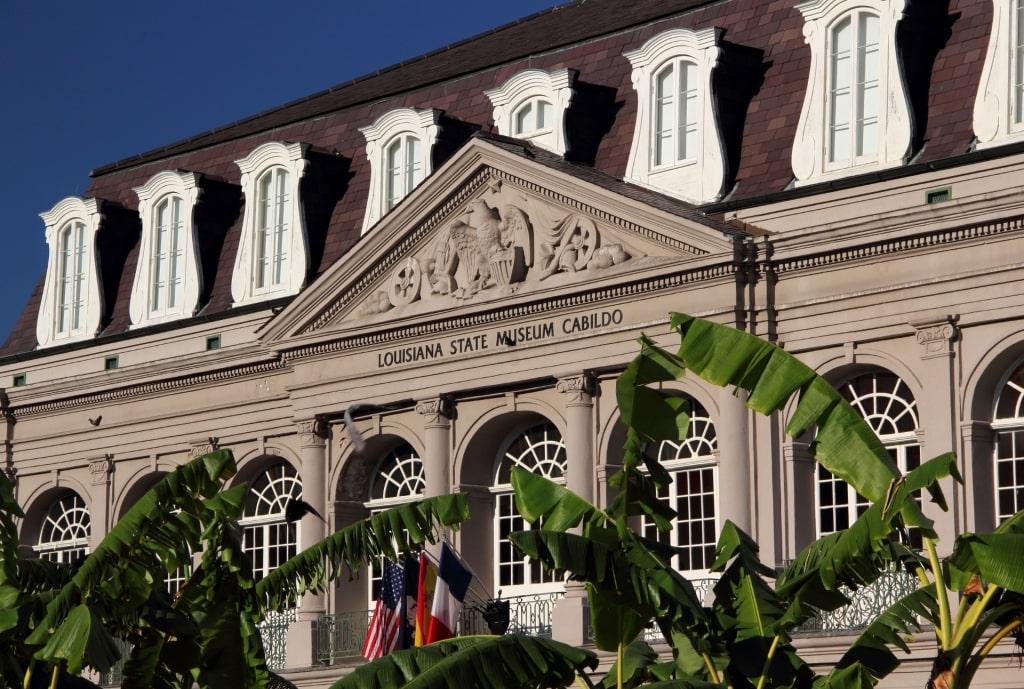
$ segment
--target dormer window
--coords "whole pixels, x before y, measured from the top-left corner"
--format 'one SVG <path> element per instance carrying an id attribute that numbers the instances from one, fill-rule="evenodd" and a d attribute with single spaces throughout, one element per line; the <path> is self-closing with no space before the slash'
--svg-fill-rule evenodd
<path id="1" fill-rule="evenodd" d="M 367 154 L 371 169 L 371 181 L 363 225 L 364 233 L 382 217 L 396 207 L 431 171 L 431 151 L 439 133 L 438 121 L 441 111 L 404 108 L 390 111 L 379 118 L 371 125 L 360 129 L 367 141 Z"/>
<path id="2" fill-rule="evenodd" d="M 501 87 L 484 91 L 494 106 L 493 118 L 499 133 L 528 140 L 538 146 L 562 155 L 567 151 L 565 124 L 565 115 L 573 96 L 572 86 L 577 74 L 576 70 L 565 69 L 546 71 L 538 69 L 528 69 L 517 73 L 508 79 Z"/>
<path id="3" fill-rule="evenodd" d="M 712 75 L 719 56 L 719 33 L 713 28 L 696 31 L 681 29 L 670 30 L 654 36 L 640 48 L 624 54 L 633 66 L 632 82 L 637 94 L 637 112 L 633 140 L 625 178 L 636 183 L 693 203 L 706 203 L 719 199 L 725 183 L 725 154 L 716 114 L 712 86 Z"/>
<path id="4" fill-rule="evenodd" d="M 138 266 L 134 279 L 129 311 L 133 327 L 141 327 L 192 315 L 196 310 L 201 289 L 201 273 L 199 266 L 194 224 L 195 207 L 199 196 L 199 176 L 195 173 L 179 171 L 166 171 L 157 174 L 144 185 L 134 189 L 139 198 L 139 211 L 143 227 Z"/>
<path id="5" fill-rule="evenodd" d="M 981 148 L 1024 140 L 1024 0 L 993 0 L 993 17 L 989 43 L 973 114 L 974 131 L 978 139 L 977 147 Z"/>
<path id="6" fill-rule="evenodd" d="M 41 304 L 37 324 L 37 338 L 40 348 L 93 337 L 99 329 L 102 316 L 102 297 L 96 259 L 96 235 L 100 228 L 102 217 L 97 200 L 70 197 L 61 201 L 49 211 L 41 214 L 46 226 L 46 239 L 49 246 L 49 257 Z"/>
<path id="7" fill-rule="evenodd" d="M 387 148 L 387 188 L 385 210 L 390 211 L 423 180 L 424 173 L 424 161 L 422 151 L 422 141 L 413 135 L 402 135 L 395 138 Z"/>
<path id="8" fill-rule="evenodd" d="M 246 201 L 242 234 L 232 277 L 232 295 L 235 305 L 243 304 L 296 294 L 302 288 L 308 268 L 308 249 L 306 231 L 298 185 L 309 163 L 306 157 L 307 144 L 271 142 L 255 149 L 249 156 L 236 162 L 242 172 L 242 186 Z"/>
<path id="9" fill-rule="evenodd" d="M 907 0 L 809 0 L 797 5 L 805 20 L 804 34 L 811 53 L 809 79 L 792 152 L 792 162 L 796 185 L 805 185 L 902 165 L 911 151 L 911 116 L 896 48 L 896 28 Z"/>

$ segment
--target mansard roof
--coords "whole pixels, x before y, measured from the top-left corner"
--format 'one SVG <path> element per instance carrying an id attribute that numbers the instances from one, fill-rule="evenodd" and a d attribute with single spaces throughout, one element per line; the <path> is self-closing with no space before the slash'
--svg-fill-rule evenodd
<path id="1" fill-rule="evenodd" d="M 436 169 L 476 132 L 492 130 L 493 107 L 484 92 L 525 68 L 577 70 L 575 97 L 569 112 L 570 151 L 565 161 L 537 155 L 544 165 L 564 165 L 569 175 L 588 176 L 614 193 L 643 195 L 653 204 L 664 204 L 669 211 L 705 217 L 701 210 L 622 183 L 627 164 L 637 108 L 629 61 L 622 55 L 669 28 L 722 29 L 719 107 L 729 171 L 725 202 L 748 203 L 787 192 L 793 179 L 790 155 L 810 70 L 810 53 L 802 33 L 803 21 L 794 0 L 577 0 L 313 95 L 202 134 L 94 170 L 87 195 L 136 210 L 139 201 L 132 190 L 162 170 L 185 169 L 238 186 L 241 173 L 234 162 L 268 141 L 301 142 L 317 151 L 324 174 L 306 182 L 311 243 L 310 281 L 314 280 L 358 243 L 371 178 L 364 137 L 358 130 L 392 109 L 407 107 L 443 110 L 442 135 L 434 154 Z M 927 164 L 963 155 L 973 144 L 971 108 L 980 79 L 992 17 L 992 0 L 939 0 L 909 4 L 907 29 L 900 38 L 910 56 L 907 77 L 916 123 L 911 163 Z M 241 230 L 241 208 L 215 246 L 203 247 L 212 266 L 205 303 L 198 315 L 206 318 L 229 312 L 231 272 Z M 138 244 L 128 254 L 102 338 L 127 332 L 128 295 L 138 257 Z M 32 351 L 40 291 L 38 287 L 0 353 L 0 358 Z"/>

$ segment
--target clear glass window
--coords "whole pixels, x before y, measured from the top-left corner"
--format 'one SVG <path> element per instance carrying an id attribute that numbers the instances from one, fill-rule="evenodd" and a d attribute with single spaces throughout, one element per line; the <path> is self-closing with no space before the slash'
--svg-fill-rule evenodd
<path id="1" fill-rule="evenodd" d="M 403 443 L 384 456 L 377 466 L 370 488 L 371 499 L 367 505 L 372 514 L 396 505 L 411 502 L 423 497 L 425 486 L 425 476 L 422 460 L 410 443 Z M 378 596 L 383 569 L 381 562 L 375 562 L 370 577 L 368 594 L 371 607 Z"/>
<path id="2" fill-rule="evenodd" d="M 551 103 L 542 99 L 535 99 L 528 102 L 519 108 L 515 115 L 515 135 L 526 138 L 548 131 L 552 128 L 553 108 Z"/>
<path id="3" fill-rule="evenodd" d="M 494 489 L 496 504 L 496 539 L 497 547 L 496 588 L 501 588 L 505 596 L 557 591 L 562 589 L 561 579 L 546 571 L 540 563 L 532 561 L 515 549 L 508 537 L 511 532 L 526 530 L 527 526 L 516 510 L 510 480 L 512 466 L 518 466 L 556 481 L 563 482 L 566 469 L 566 449 L 559 431 L 552 423 L 540 423 L 510 437 L 507 447 L 499 456 Z"/>
<path id="4" fill-rule="evenodd" d="M 994 466 L 995 476 L 995 519 L 1000 522 L 1012 516 L 1024 508 L 1024 365 L 1020 365 L 1013 371 L 1004 384 L 997 402 L 995 418 L 992 423 L 995 430 Z"/>
<path id="5" fill-rule="evenodd" d="M 654 166 L 668 165 L 694 159 L 697 153 L 698 115 L 699 110 L 696 63 L 679 60 L 670 63 L 655 74 L 653 140 Z"/>
<path id="6" fill-rule="evenodd" d="M 87 252 L 85 242 L 85 226 L 83 222 L 73 221 L 64 226 L 59 236 L 57 325 L 56 329 L 57 333 L 67 335 L 80 332 L 83 327 L 85 307 L 85 287 Z"/>
<path id="7" fill-rule="evenodd" d="M 288 503 L 292 498 L 301 499 L 302 491 L 301 483 L 294 468 L 286 462 L 280 462 L 270 467 L 252 482 L 240 524 L 243 532 L 243 551 L 250 556 L 254 577 L 259 580 L 282 563 L 296 554 L 298 545 L 297 522 L 286 522 L 285 511 Z"/>
<path id="8" fill-rule="evenodd" d="M 829 65 L 828 140 L 828 159 L 830 163 L 852 164 L 856 158 L 874 155 L 878 150 L 880 103 L 880 72 L 879 67 L 880 25 L 878 16 L 867 12 L 857 12 L 847 16 L 834 25 L 830 34 Z"/>
<path id="9" fill-rule="evenodd" d="M 673 559 L 672 564 L 677 570 L 691 574 L 706 574 L 714 560 L 714 554 L 718 536 L 717 451 L 717 436 L 715 428 L 705 408 L 692 398 L 688 436 L 681 442 L 664 441 L 657 446 L 658 458 L 671 475 L 669 484 L 658 489 L 658 496 L 677 512 L 674 528 L 669 532 L 660 531 L 651 519 L 642 516 L 642 531 L 645 537 L 679 548 L 680 552 Z"/>
<path id="10" fill-rule="evenodd" d="M 74 493 L 69 493 L 52 504 L 44 519 L 37 544 L 34 548 L 39 557 L 53 562 L 70 563 L 88 554 L 88 543 L 91 525 L 90 515 L 82 498 Z"/>
<path id="11" fill-rule="evenodd" d="M 921 465 L 920 450 L 916 436 L 918 421 L 916 402 L 910 390 L 899 377 L 889 372 L 879 371 L 859 376 L 839 387 L 841 393 L 869 424 L 888 451 L 899 469 L 905 473 Z M 817 468 L 817 493 L 818 535 L 824 535 L 847 528 L 868 508 L 868 502 L 848 485 L 819 464 Z M 910 546 L 920 548 L 920 535 L 912 532 L 910 536 Z"/>
<path id="12" fill-rule="evenodd" d="M 183 200 L 177 196 L 169 196 L 161 201 L 155 208 L 151 264 L 151 300 L 150 309 L 152 315 L 162 315 L 172 312 L 181 306 L 182 282 L 184 271 L 184 220 L 182 216 Z"/>
<path id="13" fill-rule="evenodd" d="M 277 167 L 269 170 L 262 175 L 257 183 L 257 218 L 256 222 L 254 286 L 256 290 L 264 290 L 278 287 L 284 283 L 288 268 L 288 250 L 290 242 L 291 197 L 289 191 L 289 172 L 283 168 Z"/>
<path id="14" fill-rule="evenodd" d="M 394 207 L 419 184 L 423 177 L 423 168 L 421 156 L 422 145 L 419 139 L 410 135 L 398 136 L 388 147 L 386 154 L 386 210 L 390 211 Z"/>

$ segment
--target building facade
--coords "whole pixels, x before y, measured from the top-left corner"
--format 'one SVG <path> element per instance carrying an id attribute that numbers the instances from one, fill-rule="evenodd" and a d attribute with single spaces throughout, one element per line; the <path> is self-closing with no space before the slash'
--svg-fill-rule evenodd
<path id="1" fill-rule="evenodd" d="M 1024 506 L 1024 387 L 1024 249 L 1024 190 L 1024 0 L 579 0 L 320 94 L 96 170 L 85 197 L 66 197 L 41 216 L 50 253 L 46 273 L 0 353 L 4 461 L 25 511 L 22 542 L 41 556 L 62 561 L 90 547 L 160 475 L 209 448 L 231 447 L 254 494 L 241 525 L 256 571 L 267 571 L 302 546 L 388 505 L 453 491 L 468 492 L 472 518 L 452 538 L 480 582 L 474 596 L 512 598 L 514 630 L 587 644 L 584 601 L 512 550 L 504 535 L 523 526 L 512 506 L 508 469 L 519 464 L 557 480 L 601 506 L 624 442 L 613 387 L 643 332 L 669 346 L 668 313 L 682 310 L 776 341 L 833 382 L 863 414 L 903 469 L 946 451 L 955 451 L 965 484 L 948 486 L 952 509 L 935 516 L 946 544 L 960 531 L 986 530 Z M 673 388 L 695 404 L 689 439 L 656 448 L 674 476 L 665 496 L 679 510 L 677 568 L 705 581 L 719 527 L 728 518 L 755 536 L 765 562 L 784 563 L 817 536 L 846 526 L 859 512 L 858 495 L 814 464 L 803 441 L 784 436 L 782 419 L 752 414 L 734 394 L 688 378 Z M 369 572 L 269 623 L 265 632 L 277 666 L 301 686 L 322 686 L 357 662 L 374 579 Z M 797 642 L 826 667 L 861 620 L 823 620 L 820 631 Z M 885 686 L 919 686 L 931 662 L 925 642 Z M 287 523 L 283 506 L 299 495 L 328 518 Z M 341 421 L 352 410 L 367 447 L 356 449 Z M 999 672 L 978 679 L 1000 687 Z"/>

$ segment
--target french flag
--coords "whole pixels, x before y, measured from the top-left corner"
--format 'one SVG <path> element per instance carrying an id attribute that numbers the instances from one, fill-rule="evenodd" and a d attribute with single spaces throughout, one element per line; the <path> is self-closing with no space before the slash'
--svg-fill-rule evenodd
<path id="1" fill-rule="evenodd" d="M 454 637 L 461 605 L 465 598 L 472 576 L 470 572 L 447 542 L 443 542 L 442 549 L 427 638 L 427 644 Z"/>

